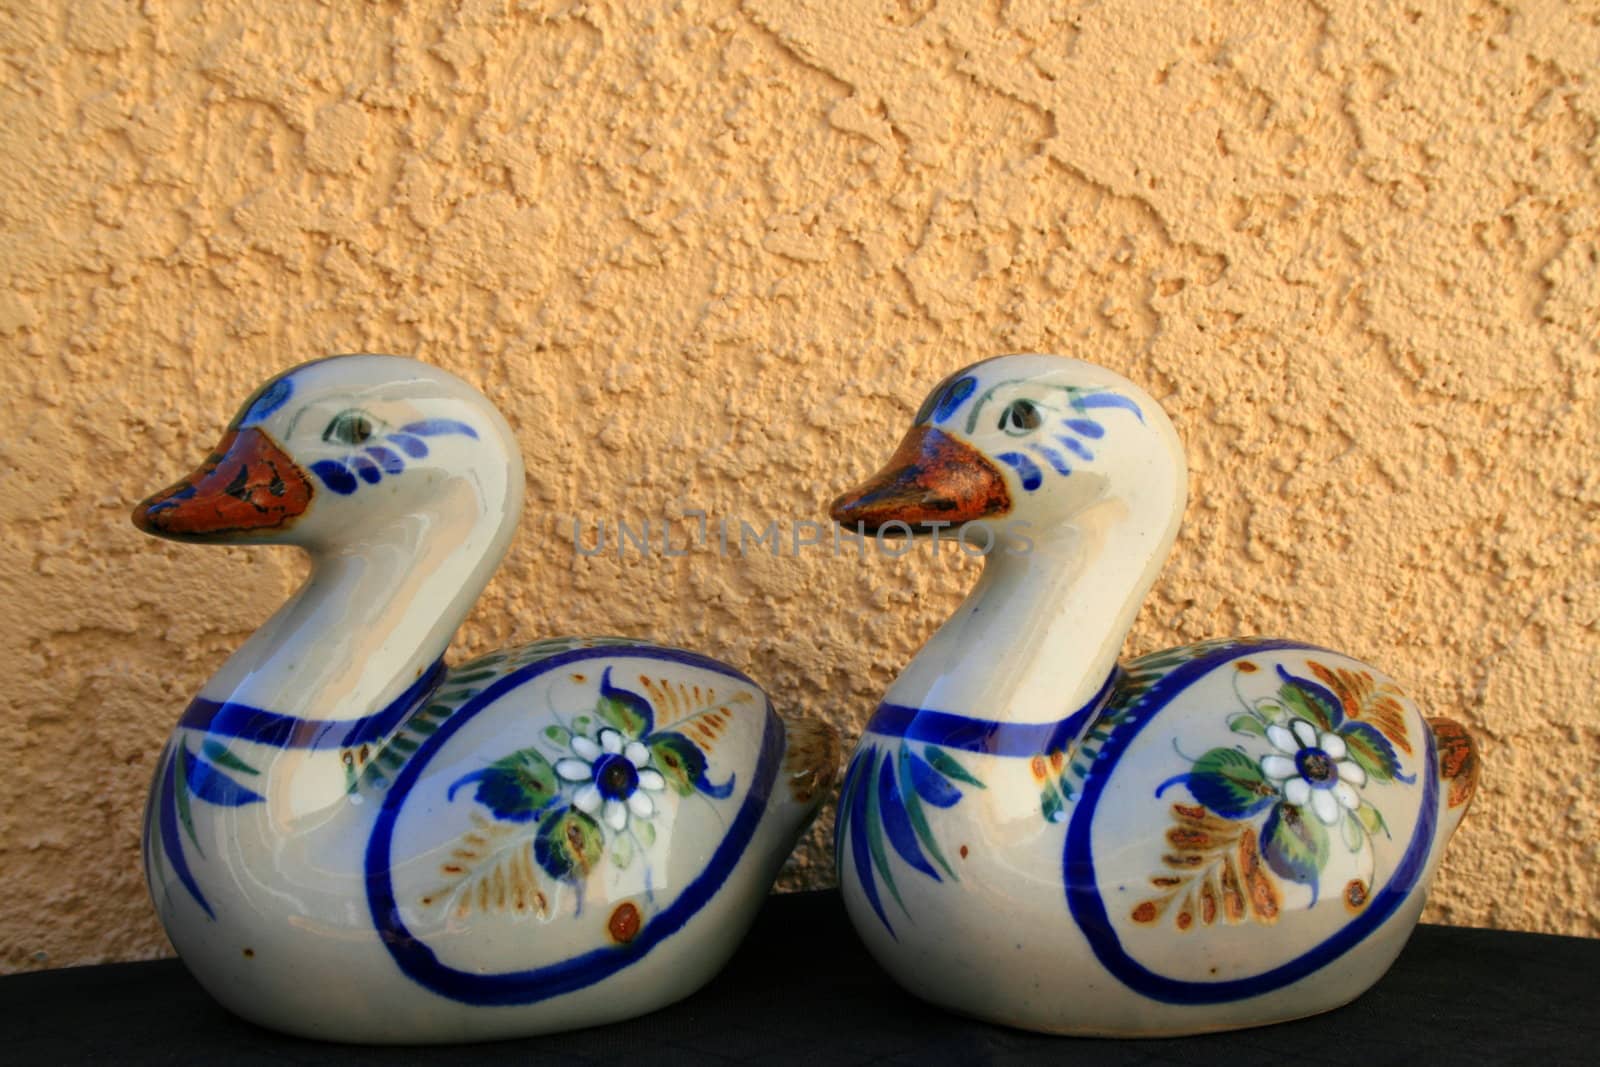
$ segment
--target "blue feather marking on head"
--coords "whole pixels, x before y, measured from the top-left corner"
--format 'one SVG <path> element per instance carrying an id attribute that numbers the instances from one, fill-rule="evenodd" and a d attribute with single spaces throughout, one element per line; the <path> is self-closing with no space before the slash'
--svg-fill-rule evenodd
<path id="1" fill-rule="evenodd" d="M 359 476 L 369 484 L 376 484 L 382 479 L 382 472 L 374 462 L 366 456 L 358 454 L 349 458 L 346 462 L 354 468 Z"/>
<path id="2" fill-rule="evenodd" d="M 1008 452 L 995 457 L 1014 468 L 1020 476 L 1024 490 L 1031 492 L 1039 487 L 1042 482 L 1042 474 L 1039 468 L 1033 461 L 1023 454 L 1014 452 Z"/>
<path id="3" fill-rule="evenodd" d="M 1069 419 L 1064 421 L 1068 429 L 1082 436 L 1095 439 L 1103 437 L 1105 432 L 1103 427 L 1097 422 L 1087 419 Z"/>
<path id="4" fill-rule="evenodd" d="M 238 427 L 244 428 L 254 425 L 262 421 L 283 406 L 291 396 L 294 388 L 290 377 L 283 377 L 272 383 L 258 394 L 239 418 Z"/>
<path id="5" fill-rule="evenodd" d="M 430 452 L 422 437 L 450 434 L 461 434 L 477 439 L 476 429 L 463 422 L 446 419 L 428 419 L 410 423 L 383 438 L 392 448 L 379 444 L 370 445 L 362 452 L 346 456 L 342 460 L 324 459 L 311 465 L 310 469 L 332 491 L 340 495 L 349 495 L 359 488 L 357 477 L 369 484 L 377 484 L 385 474 L 398 475 L 406 469 L 407 461 L 402 452 L 414 459 L 424 459 Z"/>
<path id="6" fill-rule="evenodd" d="M 418 421 L 402 426 L 399 432 L 419 436 L 434 436 L 448 434 L 461 434 L 476 439 L 478 435 L 477 431 L 469 424 L 456 420 L 435 418 Z"/>
<path id="7" fill-rule="evenodd" d="M 958 380 L 945 390 L 936 405 L 933 414 L 933 422 L 942 422 L 949 418 L 974 391 L 976 386 L 976 379 L 970 375 Z"/>
<path id="8" fill-rule="evenodd" d="M 354 492 L 358 486 L 357 479 L 341 461 L 324 459 L 311 464 L 310 469 L 324 484 L 331 491 L 340 495 L 348 495 Z"/>
<path id="9" fill-rule="evenodd" d="M 1065 476 L 1072 474 L 1072 468 L 1060 453 L 1042 444 L 1034 444 L 1029 447 L 1036 453 L 1042 456 L 1058 474 Z"/>
<path id="10" fill-rule="evenodd" d="M 1106 392 L 1076 396 L 1071 403 L 1080 410 L 1099 408 L 1119 408 L 1127 410 L 1135 414 L 1142 423 L 1144 421 L 1141 409 L 1135 402 L 1128 398 L 1115 393 Z"/>
<path id="11" fill-rule="evenodd" d="M 402 432 L 396 432 L 387 436 L 386 441 L 398 447 L 414 459 L 421 459 L 428 455 L 429 450 L 426 444 L 418 437 Z"/>
<path id="12" fill-rule="evenodd" d="M 1094 457 L 1092 452 L 1076 439 L 1059 434 L 1055 439 L 1084 461 L 1092 461 Z"/>
<path id="13" fill-rule="evenodd" d="M 406 468 L 405 459 L 390 449 L 379 446 L 371 446 L 366 449 L 366 453 L 374 459 L 385 473 L 392 475 L 402 473 Z"/>

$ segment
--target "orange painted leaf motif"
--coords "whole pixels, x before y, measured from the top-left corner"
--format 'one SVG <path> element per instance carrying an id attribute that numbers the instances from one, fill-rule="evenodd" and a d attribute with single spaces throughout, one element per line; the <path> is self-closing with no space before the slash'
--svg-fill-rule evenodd
<path id="1" fill-rule="evenodd" d="M 1170 912 L 1175 927 L 1181 932 L 1222 922 L 1235 926 L 1248 918 L 1267 924 L 1275 922 L 1282 902 L 1274 878 L 1262 863 L 1254 830 L 1210 813 L 1203 805 L 1174 804 L 1171 808 L 1173 822 L 1165 837 L 1169 848 L 1162 861 L 1167 871 L 1149 878 L 1158 894 L 1136 904 L 1129 915 L 1136 923 L 1152 925 Z"/>
<path id="2" fill-rule="evenodd" d="M 712 752 L 735 717 L 744 713 L 738 709 L 757 705 L 756 697 L 751 691 L 740 689 L 725 698 L 712 688 L 640 675 L 638 681 L 643 687 L 654 710 L 656 730 L 672 729 L 687 735 L 706 753 Z"/>
<path id="3" fill-rule="evenodd" d="M 1270 872 L 1262 862 L 1257 835 L 1253 829 L 1246 829 L 1241 836 L 1238 857 L 1239 864 L 1252 916 L 1259 922 L 1265 924 L 1275 923 L 1281 910 L 1281 895 Z"/>
<path id="4" fill-rule="evenodd" d="M 548 917 L 551 909 L 533 862 L 532 843 L 522 824 L 492 821 L 475 813 L 471 815 L 472 829 L 463 835 L 439 867 L 444 882 L 418 899 L 423 908 L 439 908 L 458 921 L 476 913 L 508 913 L 518 916 Z"/>
<path id="5" fill-rule="evenodd" d="M 1350 719 L 1368 722 L 1378 729 L 1395 745 L 1408 755 L 1414 753 L 1406 727 L 1403 693 L 1390 682 L 1377 683 L 1369 672 L 1341 668 L 1334 670 L 1314 661 L 1306 661 L 1313 675 L 1339 699 L 1344 713 Z"/>

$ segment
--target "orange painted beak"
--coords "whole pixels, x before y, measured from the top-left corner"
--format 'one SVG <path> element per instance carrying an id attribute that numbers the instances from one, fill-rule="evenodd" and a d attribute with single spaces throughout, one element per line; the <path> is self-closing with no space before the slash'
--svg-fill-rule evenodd
<path id="1" fill-rule="evenodd" d="M 842 526 L 854 527 L 859 523 L 865 532 L 875 533 L 891 522 L 903 522 L 915 531 L 930 529 L 932 523 L 955 525 L 1008 512 L 1011 506 L 1009 492 L 1001 474 L 987 458 L 970 446 L 932 427 L 916 426 L 905 436 L 885 467 L 862 484 L 837 498 L 830 507 L 831 518 Z"/>
<path id="2" fill-rule="evenodd" d="M 144 532 L 171 539 L 201 541 L 287 529 L 308 507 L 314 492 L 310 480 L 266 432 L 255 428 L 229 431 L 203 465 L 192 474 L 135 506 L 132 522 Z"/>

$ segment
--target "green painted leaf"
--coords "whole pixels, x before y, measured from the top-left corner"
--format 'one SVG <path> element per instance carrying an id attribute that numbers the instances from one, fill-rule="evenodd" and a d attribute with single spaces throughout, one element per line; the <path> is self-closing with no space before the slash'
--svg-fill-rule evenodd
<path id="1" fill-rule="evenodd" d="M 406 763 L 406 754 L 416 749 L 424 738 L 436 732 L 461 704 L 448 691 L 440 690 L 431 702 L 405 719 L 391 740 L 382 744 L 360 770 L 354 787 L 378 790 L 386 789 L 390 784 L 390 775 Z"/>
<path id="2" fill-rule="evenodd" d="M 906 910 L 893 878 L 886 849 L 884 845 L 881 807 L 879 799 L 879 781 L 881 764 L 876 759 L 867 771 L 869 778 L 865 791 L 867 809 L 865 814 L 868 842 L 873 865 L 883 879 L 889 891 L 902 910 Z"/>
<path id="3" fill-rule="evenodd" d="M 1364 801 L 1355 814 L 1368 834 L 1375 834 L 1382 832 L 1386 838 L 1391 836 L 1383 816 L 1370 802 Z"/>
<path id="4" fill-rule="evenodd" d="M 258 775 L 259 771 L 246 763 L 228 750 L 225 746 L 214 740 L 207 739 L 202 747 L 205 755 L 218 765 L 242 773 L 253 775 Z"/>
<path id="5" fill-rule="evenodd" d="M 984 784 L 964 768 L 951 756 L 943 750 L 932 745 L 928 745 L 924 748 L 923 755 L 927 762 L 945 776 L 980 788 L 985 788 Z"/>
<path id="6" fill-rule="evenodd" d="M 498 819 L 526 822 L 546 807 L 560 794 L 560 781 L 552 765 L 537 749 L 527 748 L 516 751 L 457 783 L 459 785 L 474 777 L 478 782 L 475 799 L 490 810 Z M 455 786 L 451 786 L 450 795 L 454 794 Z"/>
<path id="7" fill-rule="evenodd" d="M 1342 711 L 1336 707 L 1329 705 L 1324 697 L 1310 686 L 1288 681 L 1281 685 L 1277 696 L 1290 716 L 1303 718 L 1315 725 L 1320 732 L 1330 730 L 1335 722 L 1342 717 Z"/>
<path id="8" fill-rule="evenodd" d="M 235 807 L 264 801 L 262 796 L 219 771 L 216 767 L 190 752 L 185 744 L 183 765 L 188 793 L 210 804 Z"/>
<path id="9" fill-rule="evenodd" d="M 1318 819 L 1296 806 L 1280 803 L 1274 807 L 1262 831 L 1262 853 L 1271 869 L 1284 878 L 1313 887 L 1313 903 L 1318 879 L 1329 857 L 1329 840 L 1326 830 Z"/>
<path id="10" fill-rule="evenodd" d="M 619 868 L 626 868 L 631 864 L 634 854 L 634 848 L 632 838 L 626 834 L 618 835 L 613 845 L 610 858 L 613 864 Z"/>
<path id="11" fill-rule="evenodd" d="M 611 670 L 608 666 L 602 673 L 600 684 L 600 695 L 595 709 L 598 717 L 621 732 L 625 737 L 633 739 L 643 737 L 652 728 L 653 712 L 648 701 L 642 696 L 611 683 Z"/>
<path id="12" fill-rule="evenodd" d="M 1363 722 L 1350 722 L 1340 729 L 1339 735 L 1345 741 L 1349 755 L 1372 779 L 1382 782 L 1389 782 L 1399 775 L 1399 759 L 1392 745 L 1375 727 Z"/>
<path id="13" fill-rule="evenodd" d="M 641 735 L 646 725 L 643 717 L 638 714 L 627 701 L 607 698 L 601 698 L 596 705 L 596 714 L 604 722 L 622 732 L 626 737 L 635 738 Z"/>
<path id="14" fill-rule="evenodd" d="M 1230 819 L 1241 819 L 1258 812 L 1271 805 L 1278 796 L 1278 789 L 1266 780 L 1255 760 L 1241 751 L 1231 748 L 1213 748 L 1196 760 L 1190 773 L 1183 777 L 1188 788 L 1198 802 L 1216 814 Z"/>
<path id="15" fill-rule="evenodd" d="M 908 818 L 919 841 L 939 865 L 952 879 L 956 879 L 956 875 L 940 849 L 929 825 L 920 796 L 910 784 L 909 750 L 902 741 L 897 762 L 898 772 L 896 777 L 900 786 L 902 799 Z M 847 792 L 840 795 L 847 796 Z"/>
<path id="16" fill-rule="evenodd" d="M 1266 734 L 1266 725 L 1254 714 L 1250 712 L 1238 712 L 1229 716 L 1227 722 L 1230 729 L 1237 733 L 1265 738 Z"/>
<path id="17" fill-rule="evenodd" d="M 547 738 L 564 748 L 570 744 L 571 734 L 565 729 L 558 725 L 551 725 L 545 729 L 544 733 Z"/>
<path id="18" fill-rule="evenodd" d="M 181 742 L 178 746 L 174 764 L 176 776 L 173 786 L 180 821 L 197 851 L 204 857 L 193 823 L 189 788 L 190 756 L 186 747 Z"/>
<path id="19" fill-rule="evenodd" d="M 573 883 L 583 881 L 599 862 L 604 852 L 604 836 L 600 825 L 585 813 L 569 807 L 559 807 L 549 812 L 541 821 L 534 840 L 534 856 L 541 867 L 553 876 Z"/>
<path id="20" fill-rule="evenodd" d="M 1047 822 L 1054 823 L 1061 822 L 1065 817 L 1065 806 L 1061 795 L 1054 786 L 1046 782 L 1041 793 L 1041 808 L 1043 816 Z"/>
<path id="21" fill-rule="evenodd" d="M 654 824 L 648 821 L 635 820 L 633 824 L 635 833 L 644 847 L 648 848 L 653 846 L 656 840 L 656 830 Z"/>
<path id="22" fill-rule="evenodd" d="M 649 743 L 653 765 L 658 768 L 672 788 L 681 795 L 687 796 L 694 792 L 698 783 L 702 780 L 706 767 L 705 756 L 689 738 L 674 732 L 657 734 Z"/>
<path id="23" fill-rule="evenodd" d="M 588 715 L 579 715 L 573 721 L 573 728 L 574 732 L 588 736 L 591 732 L 591 728 L 593 721 Z"/>
<path id="24" fill-rule="evenodd" d="M 1354 813 L 1346 811 L 1341 815 L 1340 822 L 1341 837 L 1348 850 L 1353 853 L 1359 851 L 1365 839 L 1365 834 L 1359 821 Z"/>

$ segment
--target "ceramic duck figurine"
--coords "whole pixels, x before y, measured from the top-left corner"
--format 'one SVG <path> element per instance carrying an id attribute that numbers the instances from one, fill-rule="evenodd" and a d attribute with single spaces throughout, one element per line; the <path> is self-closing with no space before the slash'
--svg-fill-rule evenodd
<path id="1" fill-rule="evenodd" d="M 1470 737 L 1449 719 L 1428 719 L 1388 676 L 1354 658 L 1295 641 L 1241 637 L 1175 648 L 1117 665 L 1122 643 L 1177 534 L 1186 495 L 1186 467 L 1178 435 L 1160 407 L 1136 385 L 1102 368 L 1057 356 L 1012 355 L 971 365 L 935 387 L 886 469 L 832 504 L 835 521 L 870 532 L 938 532 L 988 554 L 976 588 L 894 682 L 865 730 L 843 783 L 837 833 L 839 876 L 850 917 L 877 960 L 912 993 L 957 1011 L 1029 1030 L 1089 1035 L 1173 1035 L 1270 1023 L 1329 1010 L 1358 996 L 1389 968 L 1418 919 L 1428 884 L 1474 790 L 1478 765 Z"/>
<path id="2" fill-rule="evenodd" d="M 695 653 L 620 638 L 550 639 L 446 667 L 443 651 L 505 552 L 519 517 L 525 476 L 509 424 L 477 390 L 446 372 L 396 356 L 354 355 L 307 363 L 272 380 L 250 398 L 199 471 L 139 505 L 133 519 L 143 531 L 182 542 L 296 544 L 312 557 L 308 582 L 226 661 L 185 711 L 158 764 L 146 817 L 145 858 L 151 892 L 171 940 L 200 982 L 232 1011 L 264 1025 L 316 1038 L 368 1042 L 468 1041 L 587 1026 L 646 1012 L 686 996 L 713 975 L 733 951 L 834 774 L 839 742 L 827 727 L 781 721 L 758 685 L 737 670 Z"/>

